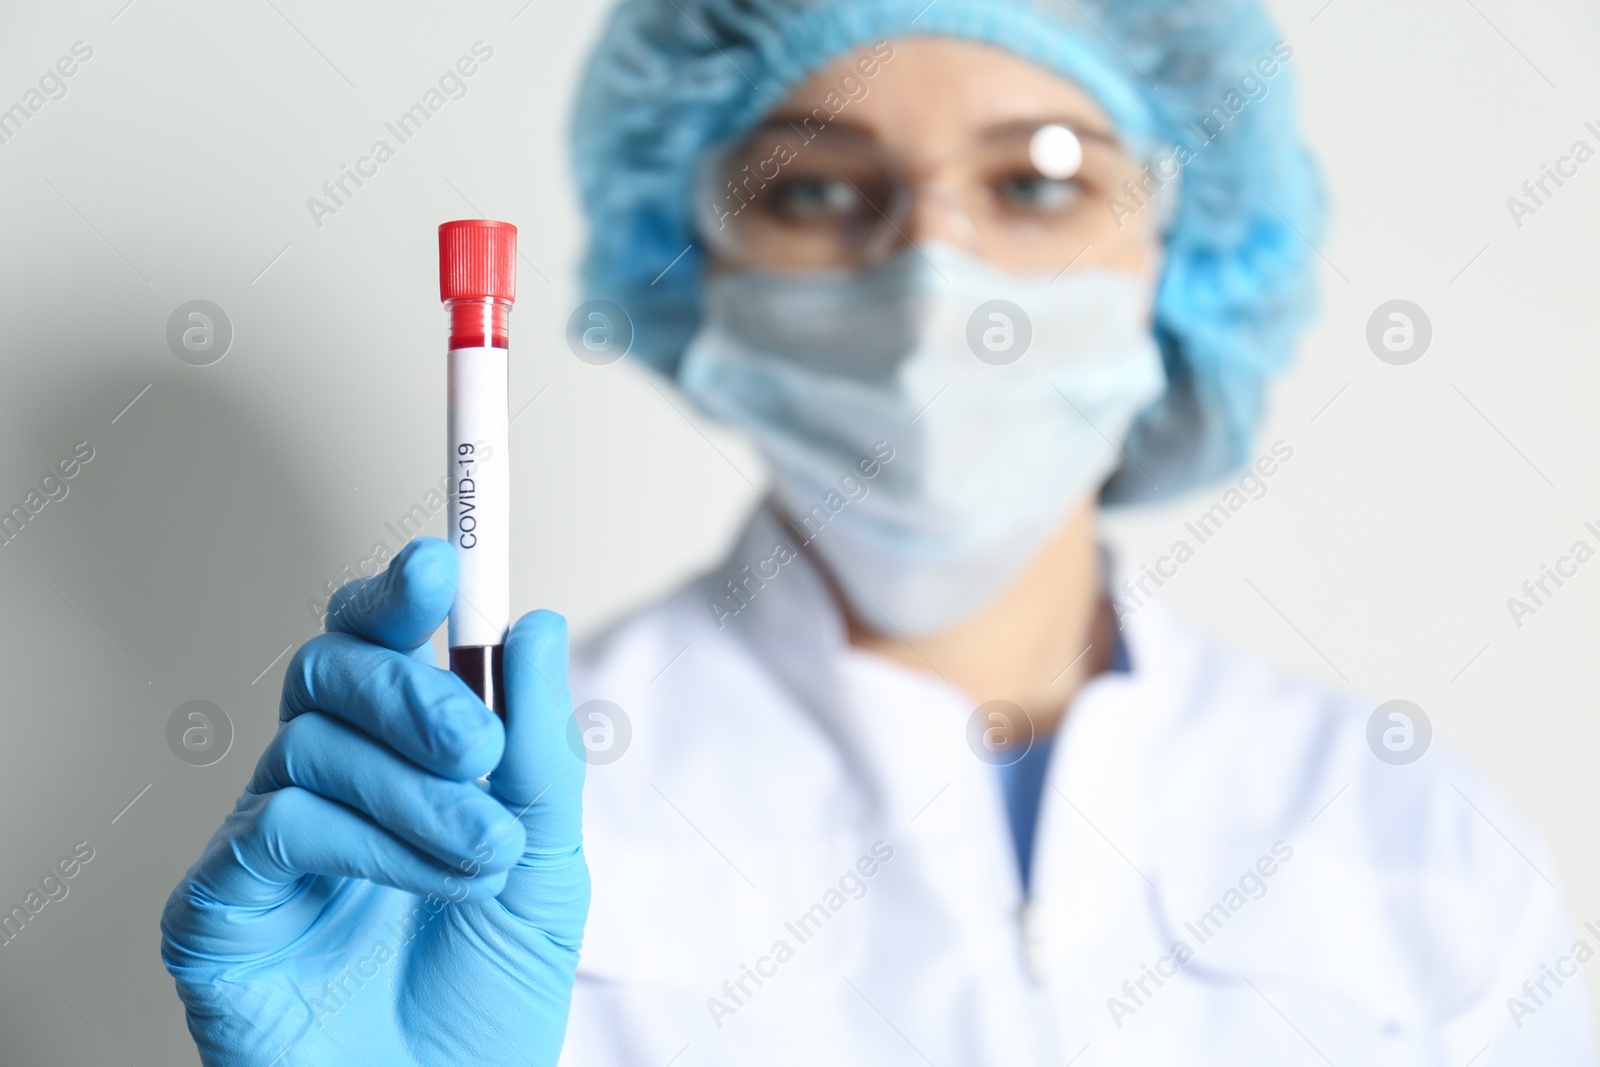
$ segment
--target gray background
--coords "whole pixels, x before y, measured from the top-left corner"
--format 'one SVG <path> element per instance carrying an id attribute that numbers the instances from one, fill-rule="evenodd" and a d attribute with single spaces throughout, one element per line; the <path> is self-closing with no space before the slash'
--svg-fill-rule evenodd
<path id="1" fill-rule="evenodd" d="M 0 948 L 0 1062 L 9 1065 L 195 1063 L 178 1003 L 157 955 L 160 904 L 233 800 L 273 729 L 286 648 L 312 636 L 322 584 L 394 537 L 384 526 L 422 499 L 441 471 L 444 320 L 437 305 L 434 226 L 480 212 L 519 223 L 525 252 L 512 372 L 513 439 L 518 488 L 515 605 L 565 611 L 582 634 L 716 557 L 762 481 L 760 461 L 738 441 L 707 427 L 720 455 L 635 368 L 580 363 L 564 344 L 581 230 L 563 147 L 575 73 L 598 26 L 601 5 L 543 0 L 444 5 L 171 0 L 49 5 L 0 3 L 0 108 L 11 105 L 80 38 L 95 55 L 0 153 L 0 503 L 9 507 L 81 439 L 96 457 L 0 556 L 0 658 L 7 697 L 0 760 L 0 903 L 9 908 L 77 840 L 97 855 L 15 942 Z M 1439 737 L 1474 756 L 1550 840 L 1579 919 L 1600 918 L 1596 696 L 1600 562 L 1592 562 L 1517 629 L 1504 601 L 1599 519 L 1592 265 L 1600 223 L 1600 159 L 1591 162 L 1519 230 L 1504 201 L 1600 120 L 1595 63 L 1600 17 L 1592 4 L 1496 0 L 1277 2 L 1337 215 L 1321 251 L 1324 308 L 1295 368 L 1276 390 L 1262 442 L 1289 441 L 1295 457 L 1161 593 L 1228 639 L 1337 684 L 1422 705 Z M 468 88 L 318 229 L 305 204 L 479 38 L 495 50 Z M 209 368 L 180 363 L 164 342 L 168 314 L 192 298 L 222 305 L 236 330 L 231 352 Z M 189 767 L 166 747 L 167 718 L 193 698 L 221 704 L 236 727 L 232 750 L 213 767 Z M 1380 363 L 1364 342 L 1369 314 L 1397 297 L 1417 302 L 1433 322 L 1432 348 L 1409 367 Z M 1153 560 L 1220 491 L 1109 524 L 1138 558 Z"/>

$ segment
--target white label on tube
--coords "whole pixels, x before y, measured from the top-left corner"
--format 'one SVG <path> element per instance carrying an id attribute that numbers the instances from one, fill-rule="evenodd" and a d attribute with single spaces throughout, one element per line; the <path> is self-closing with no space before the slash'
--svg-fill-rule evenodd
<path id="1" fill-rule="evenodd" d="M 510 501 L 507 349 L 489 347 L 451 350 L 448 354 L 448 383 L 449 541 L 455 549 L 460 568 L 457 594 L 449 616 L 449 647 L 492 646 L 502 644 L 510 623 Z"/>

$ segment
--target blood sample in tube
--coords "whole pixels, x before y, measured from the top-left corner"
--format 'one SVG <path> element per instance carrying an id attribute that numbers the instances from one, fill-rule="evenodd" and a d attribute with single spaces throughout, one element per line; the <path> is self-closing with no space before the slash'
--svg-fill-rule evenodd
<path id="1" fill-rule="evenodd" d="M 459 562 L 459 584 L 448 622 L 449 667 L 502 718 L 506 712 L 503 682 L 503 645 L 510 622 L 510 522 L 508 340 L 509 314 L 515 299 L 517 227 L 505 222 L 474 219 L 448 222 L 439 226 L 441 299 L 449 313 L 447 455 L 449 466 L 448 535 Z"/>

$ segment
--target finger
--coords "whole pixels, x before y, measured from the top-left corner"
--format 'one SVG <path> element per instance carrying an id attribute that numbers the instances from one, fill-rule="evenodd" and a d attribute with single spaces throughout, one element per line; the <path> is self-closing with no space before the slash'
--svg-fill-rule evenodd
<path id="1" fill-rule="evenodd" d="M 448 615 L 455 596 L 458 564 L 453 547 L 438 538 L 419 537 L 406 544 L 380 575 L 354 580 L 335 592 L 329 603 L 325 624 L 327 631 L 351 634 L 395 651 L 408 653 L 422 649 Z"/>
<path id="2" fill-rule="evenodd" d="M 304 876 L 315 875 L 362 879 L 411 893 L 455 901 L 482 900 L 496 895 L 503 883 L 503 873 L 468 877 L 426 856 L 355 811 L 300 788 L 292 787 L 267 794 L 244 794 L 187 878 L 192 895 L 229 908 L 274 908 L 293 895 Z"/>
<path id="3" fill-rule="evenodd" d="M 581 846 L 581 796 L 586 763 L 568 745 L 567 732 L 573 709 L 567 683 L 568 643 L 566 621 L 557 613 L 541 610 L 526 614 L 513 625 L 505 643 L 504 666 L 508 700 L 506 752 L 489 779 L 491 789 L 513 812 L 519 812 L 528 828 L 528 853 L 569 854 Z"/>
<path id="4" fill-rule="evenodd" d="M 581 845 L 581 803 L 586 761 L 568 745 L 567 731 L 573 715 L 567 680 L 568 646 L 566 621 L 550 611 L 534 611 L 522 617 L 510 630 L 505 646 L 504 663 L 508 703 L 506 754 L 489 778 L 490 790 L 521 818 L 527 833 L 525 850 L 497 899 L 512 913 L 540 928 L 546 935 L 575 949 L 581 938 L 589 894 L 589 877 Z"/>
<path id="5" fill-rule="evenodd" d="M 348 634 L 331 632 L 312 639 L 292 657 L 283 686 L 280 718 L 286 722 L 308 712 L 319 711 L 344 722 L 434 774 L 463 781 L 484 776 L 499 762 L 505 746 L 505 730 L 498 717 L 454 674 Z"/>
<path id="6" fill-rule="evenodd" d="M 525 833 L 519 819 L 474 782 L 449 780 L 427 772 L 358 731 L 323 714 L 314 712 L 299 716 L 281 729 L 262 757 L 247 789 L 262 794 L 296 786 L 355 810 L 385 830 L 448 867 L 466 873 L 505 871 L 523 851 Z"/>

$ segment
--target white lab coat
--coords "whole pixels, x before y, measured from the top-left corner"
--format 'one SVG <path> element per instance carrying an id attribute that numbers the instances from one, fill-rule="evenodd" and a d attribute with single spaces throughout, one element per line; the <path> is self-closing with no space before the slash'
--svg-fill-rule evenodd
<path id="1" fill-rule="evenodd" d="M 1563 906 L 1549 853 L 1479 776 L 1438 743 L 1416 764 L 1391 767 L 1368 750 L 1364 728 L 1375 704 L 1287 675 L 1209 641 L 1156 602 L 1123 623 L 1131 673 L 1099 675 L 1076 696 L 1052 755 L 1038 823 L 1031 901 L 1024 903 L 994 768 L 974 757 L 966 732 L 978 695 L 850 647 L 823 582 L 804 556 L 780 564 L 737 615 L 720 619 L 708 605 L 730 575 L 794 541 L 769 513 L 758 512 L 726 566 L 612 630 L 573 657 L 574 701 L 608 700 L 624 710 L 632 735 L 619 759 L 589 768 L 584 827 L 594 892 L 562 1063 L 576 1065 L 1109 1065 L 1559 1065 L 1595 1063 L 1576 940 L 1600 949 L 1600 933 L 1574 927 Z M 1557 985 L 1543 966 L 1579 974 Z M 1512 1017 L 1510 996 L 1532 1009 Z"/>

